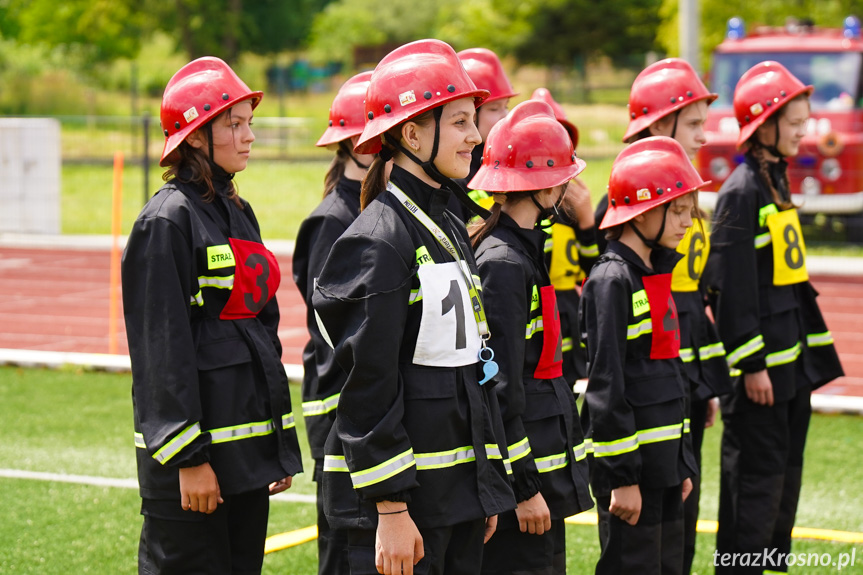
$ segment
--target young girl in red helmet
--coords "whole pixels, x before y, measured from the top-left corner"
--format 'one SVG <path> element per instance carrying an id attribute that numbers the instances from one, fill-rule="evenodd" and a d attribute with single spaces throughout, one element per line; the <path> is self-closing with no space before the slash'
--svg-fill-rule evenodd
<path id="1" fill-rule="evenodd" d="M 550 281 L 543 248 L 548 235 L 536 223 L 559 212 L 570 180 L 583 170 L 585 163 L 576 157 L 571 139 L 546 103 L 530 100 L 519 105 L 491 129 L 485 147 L 482 166 L 469 185 L 493 194 L 494 202 L 490 217 L 471 229 L 488 312 L 489 325 L 500 371 L 495 391 L 500 399 L 517 508 L 500 515 L 496 534 L 485 546 L 483 574 L 526 573 L 566 573 L 565 518 L 592 507 L 588 486 L 586 450 L 571 384 L 563 377 L 560 322 L 554 288 Z"/>
<path id="2" fill-rule="evenodd" d="M 331 525 L 348 530 L 351 572 L 397 574 L 418 572 L 478 574 L 484 545 L 495 529 L 497 514 L 516 507 L 503 459 L 501 422 L 490 379 L 492 351 L 485 342 L 489 334 L 475 261 L 463 223 L 445 209 L 453 190 L 467 200 L 464 190 L 451 180 L 467 176 L 473 148 L 481 142 L 474 123 L 475 107 L 487 94 L 472 83 L 451 47 L 437 40 L 423 40 L 404 45 L 383 58 L 372 75 L 365 102 L 366 125 L 354 151 L 377 154 L 361 187 L 361 214 L 334 245 L 317 281 L 313 302 L 324 335 L 333 344 L 336 360 L 347 374 L 325 450 L 324 475 L 325 512 Z M 391 157 L 394 165 L 387 181 L 386 163 Z"/>
<path id="3" fill-rule="evenodd" d="M 591 485 L 599 511 L 602 552 L 596 568 L 596 574 L 658 574 L 681 573 L 683 565 L 683 502 L 691 488 L 691 477 L 698 472 L 689 441 L 687 414 L 688 379 L 679 358 L 680 340 L 677 309 L 671 294 L 672 270 L 682 256 L 675 249 L 692 223 L 696 191 L 704 185 L 681 145 L 669 137 L 650 137 L 630 144 L 614 161 L 608 186 L 609 208 L 599 228 L 608 230 L 609 243 L 584 285 L 579 316 L 587 344 L 589 379 L 585 399 L 587 410 L 586 433 L 592 446 Z"/>
<path id="4" fill-rule="evenodd" d="M 123 300 L 132 367 L 135 438 L 144 520 L 139 549 L 140 573 L 256 573 L 261 571 L 268 518 L 268 496 L 291 487 L 291 477 L 302 470 L 290 399 L 278 335 L 279 312 L 275 296 L 281 278 L 277 261 L 262 243 L 258 224 L 250 205 L 238 196 L 232 176 L 246 167 L 254 138 L 251 128 L 252 115 L 263 93 L 251 91 L 223 61 L 207 56 L 185 65 L 169 81 L 162 100 L 161 120 L 166 140 L 160 165 L 167 167 L 166 183 L 144 207 L 130 233 L 122 264 Z"/>
<path id="5" fill-rule="evenodd" d="M 700 468 L 704 429 L 713 426 L 718 408 L 717 396 L 730 392 L 730 383 L 724 348 L 713 322 L 706 313 L 706 291 L 700 281 L 710 250 L 709 233 L 702 217 L 697 217 L 676 250 L 684 256 L 672 271 L 672 290 L 679 315 L 681 342 L 680 356 L 685 365 L 690 388 L 689 417 L 694 453 Z M 703 125 L 707 118 L 708 107 L 718 96 L 709 92 L 690 64 L 680 58 L 668 58 L 650 65 L 639 74 L 633 83 L 628 106 L 630 121 L 623 140 L 628 143 L 647 137 L 661 135 L 675 138 L 683 147 L 690 160 L 694 160 L 697 152 L 706 141 Z M 685 549 L 684 554 L 684 573 L 690 573 L 695 551 L 701 480 L 700 475 L 693 477 L 693 491 L 684 504 Z"/>
<path id="6" fill-rule="evenodd" d="M 347 376 L 336 362 L 332 350 L 322 336 L 316 322 L 311 300 L 314 292 L 314 283 L 321 271 L 332 246 L 358 215 L 360 211 L 360 185 L 374 156 L 356 154 L 352 149 L 363 130 L 365 121 L 364 100 L 372 72 L 363 72 L 349 79 L 340 89 L 333 101 L 329 114 L 329 125 L 316 145 L 335 149 L 336 154 L 326 175 L 323 201 L 301 225 L 293 254 L 293 278 L 304 298 L 307 308 L 306 323 L 311 338 L 303 350 L 303 414 L 312 455 L 315 461 L 314 480 L 317 484 L 318 538 L 319 573 L 330 575 L 350 573 L 347 561 L 347 537 L 345 531 L 330 529 L 323 508 L 324 498 L 322 484 L 325 441 L 331 429 L 340 392 Z"/>
<path id="7" fill-rule="evenodd" d="M 566 197 L 568 208 L 561 213 L 550 227 L 543 225 L 548 235 L 545 245 L 545 249 L 551 282 L 555 289 L 560 314 L 564 378 L 573 386 L 577 380 L 587 377 L 585 349 L 578 328 L 578 311 L 580 295 L 580 287 L 599 255 L 594 214 L 591 206 L 590 189 L 576 176 L 568 185 Z M 579 136 L 577 127 L 569 121 L 563 108 L 546 88 L 536 88 L 530 99 L 543 101 L 550 105 L 558 122 L 564 127 L 570 138 L 574 150 L 577 150 Z"/>
<path id="8" fill-rule="evenodd" d="M 787 572 L 785 560 L 760 567 L 733 565 L 720 559 L 728 553 L 748 553 L 778 557 L 788 556 L 801 484 L 804 445 L 811 412 L 810 393 L 843 373 L 833 342 L 816 303 L 816 295 L 806 272 L 805 247 L 797 213 L 790 194 L 785 158 L 795 156 L 806 132 L 812 86 L 805 86 L 778 62 L 768 61 L 755 65 L 740 78 L 734 93 L 734 110 L 741 129 L 737 144 L 745 151 L 745 159 L 721 186 L 714 215 L 711 253 L 706 274 L 719 330 L 728 351 L 728 365 L 736 371 L 732 393 L 722 399 L 723 433 L 722 444 L 717 573 Z"/>

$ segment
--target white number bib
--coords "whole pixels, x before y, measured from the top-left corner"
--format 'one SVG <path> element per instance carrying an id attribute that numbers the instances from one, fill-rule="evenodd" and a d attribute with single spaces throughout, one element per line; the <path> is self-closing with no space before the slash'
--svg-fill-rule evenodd
<path id="1" fill-rule="evenodd" d="M 419 266 L 418 275 L 422 290 L 422 317 L 413 360 L 414 364 L 438 367 L 457 367 L 477 363 L 481 342 L 464 275 L 469 270 L 463 270 L 464 262 L 450 262 L 439 264 L 427 264 Z"/>

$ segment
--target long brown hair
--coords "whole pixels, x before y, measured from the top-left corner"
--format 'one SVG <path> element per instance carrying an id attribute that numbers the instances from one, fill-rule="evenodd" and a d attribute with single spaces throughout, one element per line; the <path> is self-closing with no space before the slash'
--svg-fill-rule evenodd
<path id="1" fill-rule="evenodd" d="M 360 207 L 363 211 L 386 187 L 386 159 L 377 154 L 361 183 Z M 383 134 L 382 145 L 394 156 L 400 153 L 390 142 L 398 143 L 401 139 L 401 128 L 408 121 L 413 122 L 421 126 L 426 126 L 434 120 L 433 108 L 392 128 Z"/>
<path id="2" fill-rule="evenodd" d="M 768 188 L 771 194 L 772 199 L 779 209 L 784 210 L 795 206 L 790 198 L 790 192 L 789 179 L 786 171 L 782 174 L 784 188 L 788 191 L 789 195 L 787 199 L 783 197 L 772 181 L 769 170 L 770 163 L 766 158 L 767 147 L 760 141 L 754 132 L 752 136 L 747 142 L 749 147 L 747 151 L 757 163 L 759 168 L 758 172 L 762 180 Z M 773 126 L 778 138 L 778 122 L 787 113 L 788 105 L 793 102 L 803 100 L 809 101 L 808 95 L 804 93 L 799 95 L 786 103 L 771 117 L 765 121 L 765 126 Z M 773 148 L 778 145 L 778 139 Z"/>
<path id="3" fill-rule="evenodd" d="M 341 146 L 339 146 L 333 159 L 330 164 L 324 179 L 324 189 L 323 198 L 332 193 L 339 181 L 345 173 L 345 166 L 349 159 L 348 152 Z"/>
<path id="4" fill-rule="evenodd" d="M 485 238 L 489 236 L 499 223 L 503 204 L 509 201 L 517 201 L 536 193 L 532 191 L 518 191 L 516 192 L 510 192 L 493 194 L 494 199 L 494 203 L 490 209 L 490 216 L 484 220 L 480 220 L 469 225 L 468 231 L 472 246 L 475 250 Z"/>
<path id="5" fill-rule="evenodd" d="M 216 193 L 213 183 L 213 173 L 208 156 L 206 152 L 189 144 L 188 138 L 179 144 L 176 150 L 178 157 L 177 161 L 169 166 L 161 178 L 166 182 L 176 179 L 181 182 L 203 185 L 206 191 L 202 195 L 203 202 L 210 203 L 215 199 Z M 226 114 L 230 117 L 231 109 L 228 109 L 197 130 L 208 144 L 212 136 L 212 125 Z M 243 209 L 236 183 L 231 179 L 228 183 L 229 188 L 227 196 L 238 208 Z"/>

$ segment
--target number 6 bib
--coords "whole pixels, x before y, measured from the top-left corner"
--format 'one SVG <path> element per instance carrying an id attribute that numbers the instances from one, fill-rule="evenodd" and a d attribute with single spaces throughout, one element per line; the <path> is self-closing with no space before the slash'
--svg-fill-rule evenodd
<path id="1" fill-rule="evenodd" d="M 413 360 L 414 364 L 438 367 L 456 367 L 475 364 L 482 344 L 473 310 L 461 262 L 449 262 L 438 264 L 427 264 L 419 266 L 418 274 L 422 291 L 422 315 Z"/>

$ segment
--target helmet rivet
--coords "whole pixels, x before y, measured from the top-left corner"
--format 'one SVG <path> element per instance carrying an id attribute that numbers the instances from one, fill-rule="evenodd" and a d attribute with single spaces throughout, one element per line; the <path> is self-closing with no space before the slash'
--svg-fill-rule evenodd
<path id="1" fill-rule="evenodd" d="M 748 115 L 744 117 L 744 120 L 747 124 L 750 120 L 750 117 Z"/>
<path id="2" fill-rule="evenodd" d="M 527 168 L 532 168 L 534 164 L 532 161 L 528 160 L 526 163 Z"/>
<path id="3" fill-rule="evenodd" d="M 331 128 L 333 125 L 333 121 L 331 120 L 329 120 L 329 124 L 328 124 Z"/>
<path id="4" fill-rule="evenodd" d="M 779 102 L 779 98 L 774 98 L 773 101 L 774 103 L 778 103 Z"/>
<path id="5" fill-rule="evenodd" d="M 672 104 L 676 102 L 676 98 L 672 97 L 670 99 L 670 103 L 672 103 Z"/>
<path id="6" fill-rule="evenodd" d="M 686 94 L 687 97 L 692 97 L 693 95 L 692 91 L 687 91 Z"/>
<path id="7" fill-rule="evenodd" d="M 550 158 L 547 162 L 548 167 L 553 167 L 554 165 L 554 161 L 551 159 Z"/>
<path id="8" fill-rule="evenodd" d="M 631 118 L 634 118 L 632 119 L 636 118 L 636 113 L 632 112 L 631 114 Z"/>
<path id="9" fill-rule="evenodd" d="M 629 204 L 630 203 L 630 199 L 629 196 L 625 196 L 624 198 L 624 202 L 625 204 Z"/>
<path id="10" fill-rule="evenodd" d="M 656 194 L 660 196 L 664 193 L 663 192 L 662 188 L 657 188 L 656 190 Z"/>
<path id="11" fill-rule="evenodd" d="M 677 181 L 676 183 L 676 187 L 678 188 L 682 188 L 683 187 L 683 183 L 681 181 Z"/>
<path id="12" fill-rule="evenodd" d="M 648 112 L 648 108 L 646 107 L 645 106 L 642 110 L 643 114 L 647 114 Z"/>
<path id="13" fill-rule="evenodd" d="M 615 199 L 611 199 L 610 202 L 612 206 L 616 206 L 616 201 Z"/>
<path id="14" fill-rule="evenodd" d="M 345 120 L 343 119 L 342 118 L 339 122 L 340 126 L 343 127 L 345 126 Z"/>
<path id="15" fill-rule="evenodd" d="M 229 95 L 227 93 L 223 93 L 222 95 L 222 99 L 224 100 L 228 100 L 229 99 Z"/>
<path id="16" fill-rule="evenodd" d="M 424 98 L 427 99 L 427 100 L 432 98 L 432 93 L 429 91 L 425 91 L 424 94 Z"/>
<path id="17" fill-rule="evenodd" d="M 576 161 L 576 156 L 574 152 L 571 157 L 571 161 L 574 162 Z"/>
<path id="18" fill-rule="evenodd" d="M 179 121 L 175 122 L 175 127 L 176 129 L 180 129 L 181 127 L 181 125 Z"/>
<path id="19" fill-rule="evenodd" d="M 371 120 L 374 118 L 374 113 L 370 111 L 369 113 L 368 111 L 368 119 Z"/>
<path id="20" fill-rule="evenodd" d="M 385 114 L 386 113 L 390 113 L 391 111 L 391 106 L 388 104 L 387 103 L 384 107 Z"/>
<path id="21" fill-rule="evenodd" d="M 772 100 L 768 100 L 767 102 L 766 100 L 766 104 L 768 107 L 772 106 L 773 101 Z"/>
<path id="22" fill-rule="evenodd" d="M 447 87 L 447 91 L 451 93 L 454 93 L 456 88 L 455 87 L 454 85 L 450 84 Z"/>
<path id="23" fill-rule="evenodd" d="M 203 107 L 205 111 L 209 111 L 211 108 L 210 104 L 204 104 L 204 106 Z"/>
<path id="24" fill-rule="evenodd" d="M 783 90 L 784 91 L 780 91 L 780 95 L 781 97 L 785 97 L 786 96 L 786 92 Z"/>
<path id="25" fill-rule="evenodd" d="M 167 129 L 165 129 L 164 132 L 164 134 L 166 137 L 169 136 L 169 133 Z"/>

